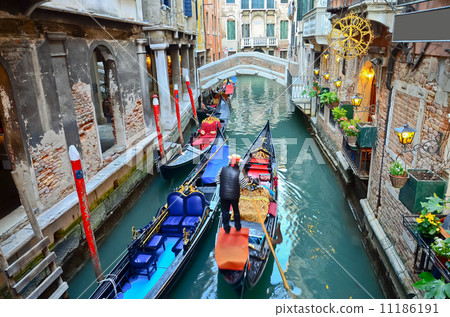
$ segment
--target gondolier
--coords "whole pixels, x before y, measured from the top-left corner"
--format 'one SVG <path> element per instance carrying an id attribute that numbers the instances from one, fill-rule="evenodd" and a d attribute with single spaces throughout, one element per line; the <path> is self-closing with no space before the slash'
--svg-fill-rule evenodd
<path id="1" fill-rule="evenodd" d="M 222 216 L 222 221 L 225 232 L 228 234 L 231 228 L 229 224 L 230 216 L 230 205 L 233 208 L 234 220 L 236 231 L 240 231 L 241 228 L 239 206 L 238 206 L 240 195 L 240 188 L 245 188 L 247 185 L 247 181 L 243 174 L 239 169 L 240 157 L 239 155 L 234 154 L 229 157 L 229 165 L 221 168 L 216 177 L 215 182 L 220 185 L 220 193 Z"/>

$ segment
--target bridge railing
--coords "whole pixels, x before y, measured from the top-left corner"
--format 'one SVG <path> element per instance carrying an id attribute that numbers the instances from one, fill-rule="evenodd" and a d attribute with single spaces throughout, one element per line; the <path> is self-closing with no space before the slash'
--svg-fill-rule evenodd
<path id="1" fill-rule="evenodd" d="M 242 38 L 241 41 L 241 49 L 248 47 L 262 46 L 267 47 L 274 46 L 278 46 L 278 38 L 274 37 L 250 37 L 248 38 Z"/>

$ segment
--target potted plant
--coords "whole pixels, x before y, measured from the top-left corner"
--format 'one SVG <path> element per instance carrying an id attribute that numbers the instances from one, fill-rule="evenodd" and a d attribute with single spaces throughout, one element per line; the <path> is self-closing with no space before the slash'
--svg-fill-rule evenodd
<path id="1" fill-rule="evenodd" d="M 435 298 L 436 299 L 441 299 L 450 298 L 450 284 L 446 283 L 443 276 L 441 279 L 437 279 L 429 272 L 422 272 L 419 276 L 421 279 L 412 285 L 418 289 L 426 292 L 424 298 L 427 299 Z"/>
<path id="2" fill-rule="evenodd" d="M 424 209 L 421 214 L 416 220 L 417 224 L 417 230 L 420 235 L 426 244 L 430 244 L 435 236 L 439 233 L 439 229 L 442 224 L 439 219 L 436 215 Z"/>
<path id="3" fill-rule="evenodd" d="M 356 127 L 356 123 L 358 122 L 354 119 L 350 120 L 349 119 L 348 123 L 343 124 L 343 126 L 342 127 L 346 136 L 348 144 L 351 146 L 356 146 L 356 142 L 359 132 L 359 131 Z"/>
<path id="4" fill-rule="evenodd" d="M 346 113 L 348 112 L 344 109 L 338 108 L 340 107 L 336 107 L 332 109 L 332 113 L 334 120 L 335 121 L 339 123 L 339 122 L 343 120 L 343 118 L 346 118 Z"/>
<path id="5" fill-rule="evenodd" d="M 312 98 L 316 97 L 320 92 L 321 88 L 318 83 L 319 82 L 313 82 L 313 84 L 310 88 L 309 86 L 308 92 L 307 90 L 304 90 L 302 93 L 302 95 L 306 95 L 307 94 Z"/>
<path id="6" fill-rule="evenodd" d="M 389 174 L 392 185 L 395 188 L 400 188 L 404 186 L 409 177 L 407 174 L 406 169 L 405 169 L 400 161 L 396 160 L 391 165 L 389 170 L 391 174 Z"/>
<path id="7" fill-rule="evenodd" d="M 399 195 L 399 200 L 413 213 L 419 213 L 422 209 L 421 203 L 425 201 L 429 197 L 435 195 L 441 198 L 445 197 L 447 182 L 435 173 L 429 170 L 419 169 L 408 169 L 409 178 L 405 184 L 400 190 Z"/>
<path id="8" fill-rule="evenodd" d="M 438 260 L 442 265 L 445 269 L 446 267 L 445 263 L 449 261 L 450 257 L 450 238 L 448 238 L 444 240 L 438 237 L 435 237 L 435 239 L 431 246 Z"/>
<path id="9" fill-rule="evenodd" d="M 336 93 L 336 92 L 331 91 L 327 91 L 321 94 L 320 95 L 320 102 L 328 104 L 331 108 L 336 108 L 339 104 L 340 99 Z"/>

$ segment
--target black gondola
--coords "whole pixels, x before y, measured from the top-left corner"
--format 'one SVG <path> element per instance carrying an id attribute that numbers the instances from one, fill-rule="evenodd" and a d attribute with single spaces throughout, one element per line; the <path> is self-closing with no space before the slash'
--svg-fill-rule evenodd
<path id="1" fill-rule="evenodd" d="M 222 98 L 220 98 L 220 102 L 211 116 L 202 121 L 202 125 L 193 137 L 191 141 L 184 146 L 181 153 L 176 155 L 165 164 L 158 163 L 159 170 L 162 177 L 167 180 L 172 178 L 181 172 L 192 169 L 200 160 L 208 150 L 216 137 L 216 123 L 215 118 L 221 121 L 219 131 L 224 134 L 230 115 L 230 109 L 228 103 Z"/>
<path id="2" fill-rule="evenodd" d="M 213 221 L 219 201 L 218 186 L 213 182 L 218 169 L 227 164 L 228 158 L 228 144 L 220 131 L 219 135 L 210 149 L 189 175 L 183 184 L 168 195 L 166 204 L 159 209 L 155 219 L 142 229 L 136 232 L 137 237 L 128 247 L 124 256 L 113 269 L 99 285 L 90 298 L 125 299 L 159 298 L 166 297 L 187 266 L 202 238 L 205 234 Z"/>
<path id="3" fill-rule="evenodd" d="M 226 282 L 240 291 L 242 296 L 244 291 L 255 286 L 263 273 L 271 253 L 266 236 L 260 222 L 263 220 L 270 239 L 274 238 L 277 221 L 277 162 L 268 121 L 264 128 L 250 147 L 242 160 L 241 167 L 252 180 L 253 184 L 259 184 L 259 186 L 254 185 L 249 189 L 241 189 L 241 196 L 239 204 L 241 215 L 241 223 L 242 229 L 237 233 L 234 228 L 234 222 L 230 220 L 231 230 L 230 234 L 225 234 L 220 217 L 216 240 L 215 255 L 219 270 Z M 240 258 L 232 254 L 225 254 L 231 250 L 227 243 L 235 244 L 239 238 L 241 243 L 236 251 L 240 253 Z M 248 247 L 248 254 L 246 248 L 242 254 L 242 248 Z"/>

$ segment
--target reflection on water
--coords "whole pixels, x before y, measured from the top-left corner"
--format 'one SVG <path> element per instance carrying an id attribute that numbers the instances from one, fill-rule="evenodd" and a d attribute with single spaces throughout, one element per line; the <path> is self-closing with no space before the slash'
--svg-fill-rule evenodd
<path id="1" fill-rule="evenodd" d="M 278 259 L 290 284 L 302 293 L 300 298 L 383 298 L 382 293 L 360 239 L 360 233 L 347 202 L 340 189 L 333 171 L 319 156 L 320 163 L 311 147 L 302 147 L 310 137 L 306 130 L 304 119 L 290 106 L 286 88 L 273 81 L 257 77 L 241 76 L 238 81 L 231 104 L 231 117 L 227 132 L 230 139 L 230 150 L 242 155 L 269 119 L 271 124 L 272 134 L 280 144 L 276 148 L 280 160 L 279 177 L 278 214 L 284 241 L 275 248 Z M 220 277 L 214 258 L 214 243 L 218 217 L 201 243 L 195 257 L 173 290 L 171 298 L 239 298 L 239 295 Z M 153 182 L 135 205 L 111 233 L 110 237 L 99 247 L 102 264 L 106 268 L 124 249 L 129 241 L 131 226 L 142 227 L 150 220 L 171 189 L 187 175 L 181 175 L 172 184 L 162 181 L 159 177 Z M 244 298 L 290 298 L 284 287 L 276 263 L 271 255 L 263 276 L 255 288 L 244 294 Z M 95 277 L 89 261 L 70 284 L 69 293 L 75 299 Z M 301 164 L 298 158 L 301 151 L 303 160 Z M 87 298 L 90 292 L 86 292 L 81 298 Z M 283 151 L 282 140 L 287 150 Z"/>

